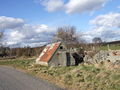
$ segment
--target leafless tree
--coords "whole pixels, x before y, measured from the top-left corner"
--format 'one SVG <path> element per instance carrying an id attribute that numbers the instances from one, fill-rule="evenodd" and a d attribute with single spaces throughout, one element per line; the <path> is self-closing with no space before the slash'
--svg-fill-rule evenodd
<path id="1" fill-rule="evenodd" d="M 92 42 L 96 44 L 98 43 L 102 43 L 102 39 L 100 37 L 97 37 L 93 38 Z"/>
<path id="2" fill-rule="evenodd" d="M 54 38 L 55 41 L 61 41 L 67 43 L 77 43 L 78 42 L 78 38 L 76 34 L 76 28 L 73 26 L 64 26 L 62 27 L 58 27 L 57 31 Z"/>
<path id="3" fill-rule="evenodd" d="M 0 32 L 0 47 L 2 44 L 3 32 Z"/>

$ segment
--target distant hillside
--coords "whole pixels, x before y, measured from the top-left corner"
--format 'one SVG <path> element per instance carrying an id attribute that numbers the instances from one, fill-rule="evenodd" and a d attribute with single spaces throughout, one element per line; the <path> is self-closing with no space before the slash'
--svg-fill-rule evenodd
<path id="1" fill-rule="evenodd" d="M 106 44 L 120 44 L 120 40 L 118 41 L 116 41 L 106 42 Z"/>

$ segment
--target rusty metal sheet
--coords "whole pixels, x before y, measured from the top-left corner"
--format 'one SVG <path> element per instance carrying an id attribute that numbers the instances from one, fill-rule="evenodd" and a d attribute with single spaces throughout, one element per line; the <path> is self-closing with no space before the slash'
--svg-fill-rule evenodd
<path id="1" fill-rule="evenodd" d="M 46 46 L 40 55 L 38 59 L 38 61 L 47 62 L 49 61 L 59 46 L 60 44 L 60 42 L 56 42 L 58 43 L 53 43 Z"/>
<path id="2" fill-rule="evenodd" d="M 119 50 L 117 51 L 118 50 L 112 52 L 113 57 L 114 56 L 120 56 L 120 51 Z"/>

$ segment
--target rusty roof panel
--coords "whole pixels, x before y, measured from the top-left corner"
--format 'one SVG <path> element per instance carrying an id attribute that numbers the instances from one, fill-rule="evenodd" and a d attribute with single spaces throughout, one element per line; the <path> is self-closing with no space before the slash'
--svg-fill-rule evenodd
<path id="1" fill-rule="evenodd" d="M 119 50 L 117 51 L 118 50 L 112 52 L 113 57 L 114 56 L 120 56 L 120 51 Z"/>
<path id="2" fill-rule="evenodd" d="M 60 44 L 60 42 L 58 42 L 56 43 L 50 44 L 46 46 L 40 55 L 38 59 L 38 61 L 47 62 L 49 61 L 59 46 Z"/>

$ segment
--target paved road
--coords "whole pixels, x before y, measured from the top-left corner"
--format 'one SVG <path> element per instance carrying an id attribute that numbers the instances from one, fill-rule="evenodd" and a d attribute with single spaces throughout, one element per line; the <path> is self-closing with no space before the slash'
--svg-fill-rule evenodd
<path id="1" fill-rule="evenodd" d="M 60 88 L 45 81 L 37 78 L 35 78 L 22 72 L 15 70 L 15 69 L 2 66 L 0 66 L 0 90 L 63 90 L 61 89 Z"/>

